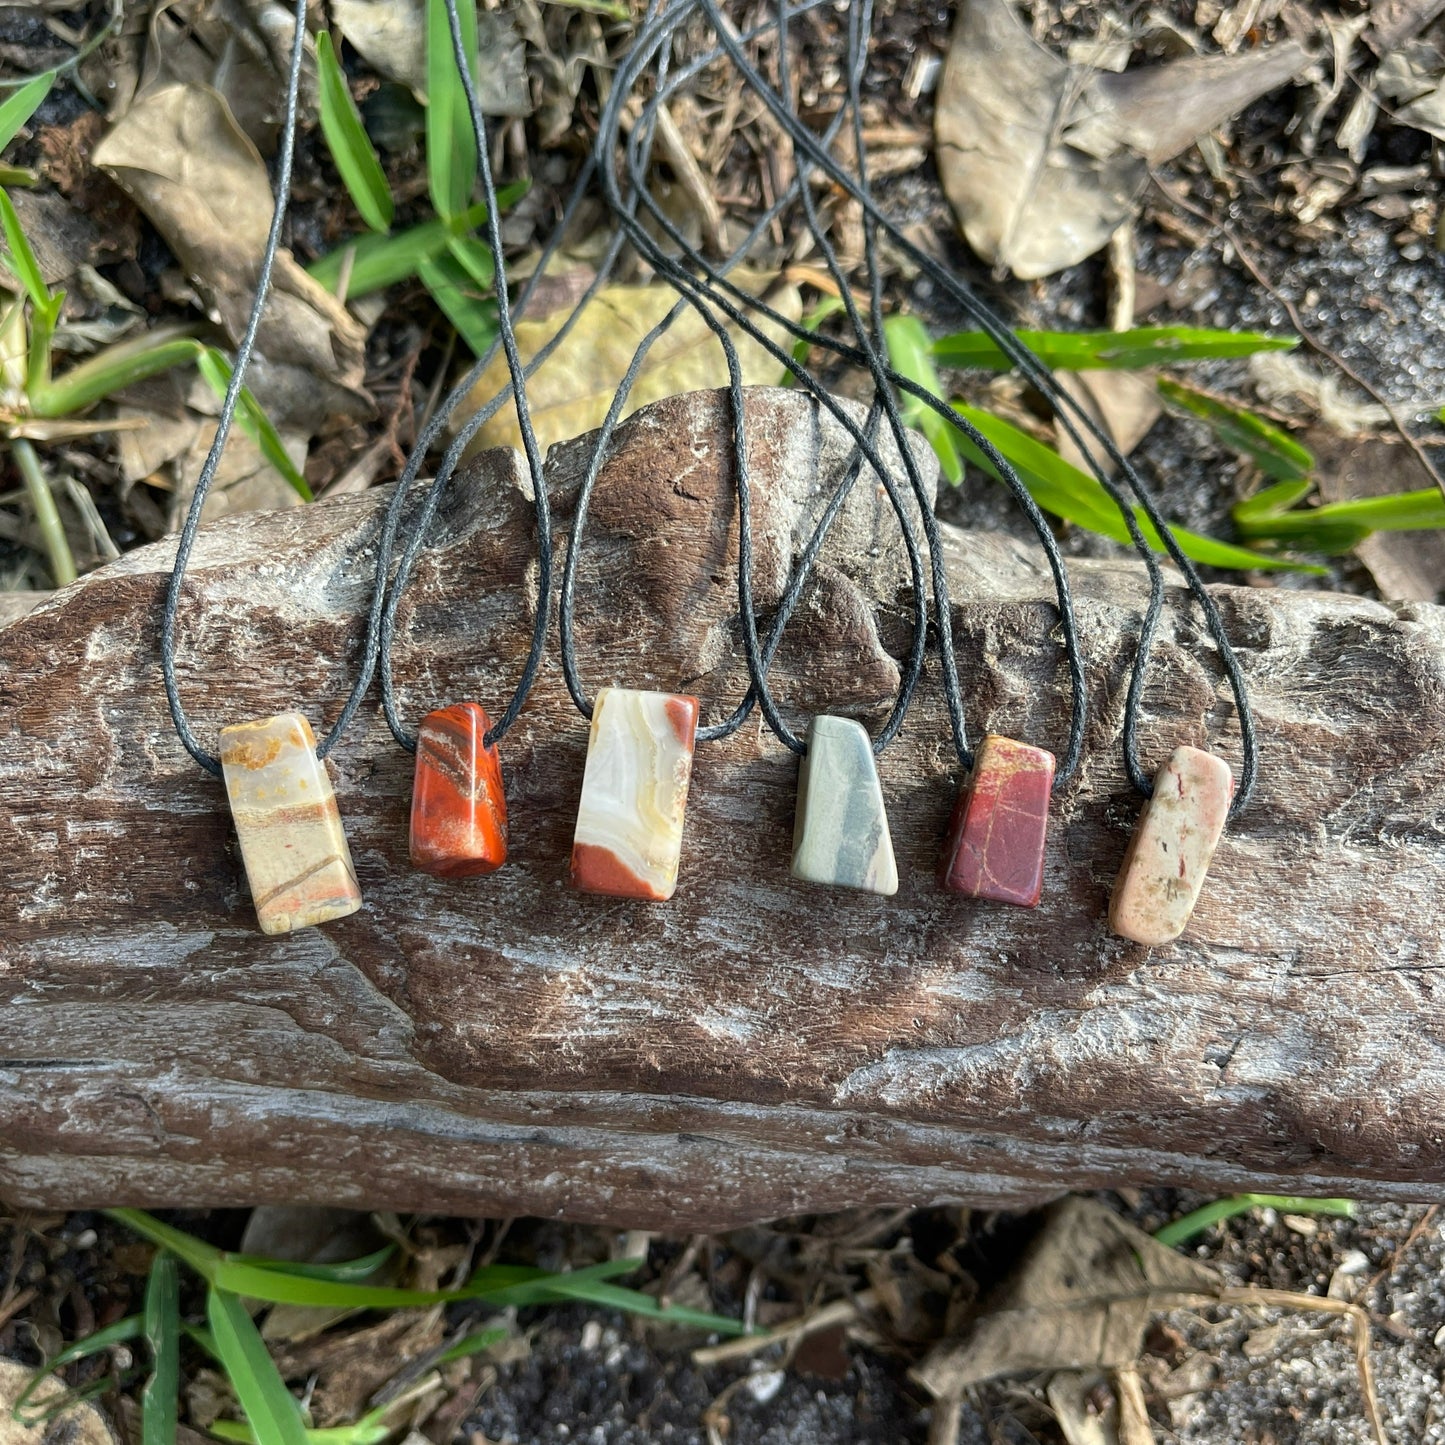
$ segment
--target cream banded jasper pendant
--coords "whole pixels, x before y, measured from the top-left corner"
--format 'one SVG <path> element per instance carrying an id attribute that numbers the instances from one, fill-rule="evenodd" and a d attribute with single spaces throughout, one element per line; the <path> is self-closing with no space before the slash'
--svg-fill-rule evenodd
<path id="1" fill-rule="evenodd" d="M 220 746 L 223 776 L 259 925 L 265 934 L 279 934 L 337 919 L 358 911 L 362 900 L 326 765 L 316 756 L 314 735 L 308 720 L 297 712 L 273 716 L 222 728 Z"/>
<path id="2" fill-rule="evenodd" d="M 604 687 L 598 694 L 594 706 L 571 860 L 571 881 L 581 891 L 654 901 L 670 900 L 676 890 L 688 791 L 700 706 L 694 696 Z"/>

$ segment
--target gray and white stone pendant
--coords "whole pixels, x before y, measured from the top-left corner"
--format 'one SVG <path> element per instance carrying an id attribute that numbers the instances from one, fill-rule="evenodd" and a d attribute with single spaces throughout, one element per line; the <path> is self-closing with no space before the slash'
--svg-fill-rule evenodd
<path id="1" fill-rule="evenodd" d="M 807 737 L 807 751 L 800 765 L 791 872 L 799 880 L 892 896 L 898 890 L 898 876 L 880 783 L 869 734 L 856 720 L 825 715 L 812 718 Z"/>

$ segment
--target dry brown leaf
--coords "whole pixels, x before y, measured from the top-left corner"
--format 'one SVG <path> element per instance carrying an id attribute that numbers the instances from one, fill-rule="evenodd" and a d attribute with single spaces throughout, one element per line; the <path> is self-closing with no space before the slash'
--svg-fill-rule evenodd
<path id="1" fill-rule="evenodd" d="M 425 0 L 332 0 L 330 8 L 334 22 L 344 37 L 377 73 L 407 86 L 415 92 L 424 94 L 426 87 Z"/>
<path id="2" fill-rule="evenodd" d="M 1099 1412 L 1093 1403 L 1105 1378 L 1098 1372 L 1059 1371 L 1050 1377 L 1045 1392 L 1048 1403 L 1067 1445 L 1120 1445 L 1106 1415 Z"/>
<path id="3" fill-rule="evenodd" d="M 531 417 L 542 449 L 600 426 L 639 343 L 676 303 L 678 295 L 669 288 L 613 285 L 600 290 L 561 345 L 528 383 Z M 690 306 L 651 348 L 629 397 L 625 415 L 666 396 L 728 385 L 727 366 L 717 338 Z M 752 338 L 734 336 L 745 384 L 776 384 L 783 366 Z M 519 350 L 525 364 L 556 334 L 570 313 L 562 309 L 539 319 L 524 318 L 515 325 Z M 510 379 L 505 359 L 499 352 L 458 412 L 457 424 L 497 395 Z M 515 412 L 509 401 L 480 431 L 473 444 L 474 452 L 492 446 L 521 446 Z M 768 294 L 768 305 L 795 321 L 802 313 L 797 288 L 784 286 Z M 765 331 L 781 346 L 790 343 L 781 328 L 763 323 Z"/>
<path id="4" fill-rule="evenodd" d="M 1234 56 L 1190 57 L 1114 74 L 1064 61 L 1034 41 L 1006 0 L 967 0 L 960 9 L 938 94 L 936 117 L 937 158 L 941 179 L 969 243 L 980 256 L 1027 279 L 1044 276 L 1092 255 L 1135 210 L 1152 165 L 1170 158 L 1263 94 L 1292 78 L 1307 63 L 1304 49 L 1293 40 Z"/>
<path id="5" fill-rule="evenodd" d="M 92 1403 L 76 1404 L 44 1423 L 32 1426 L 19 1423 L 12 1416 L 12 1408 L 29 1383 L 32 1373 L 30 1368 L 10 1360 L 0 1359 L 0 1445 L 54 1445 L 57 1441 L 69 1445 L 116 1445 L 115 1437 L 105 1418 Z M 39 1408 L 65 1392 L 67 1388 L 59 1378 L 51 1377 L 38 1387 L 28 1403 L 28 1407 Z"/>
<path id="6" fill-rule="evenodd" d="M 122 480 L 127 489 L 142 481 L 170 491 L 168 527 L 179 526 L 213 437 L 220 404 L 208 385 L 195 374 L 172 372 L 127 389 L 115 412 L 116 447 Z M 270 464 L 254 441 L 238 428 L 233 428 L 203 511 L 205 523 L 246 511 L 280 509 L 300 504 L 300 497 Z M 274 420 L 286 452 L 299 467 L 305 461 L 310 430 L 290 425 L 264 389 L 257 397 Z"/>
<path id="7" fill-rule="evenodd" d="M 96 149 L 93 160 L 126 190 L 157 227 L 198 289 L 213 303 L 231 340 L 237 341 L 244 330 L 272 211 L 271 187 L 264 162 L 217 92 L 195 85 L 168 85 L 143 95 Z M 365 332 L 359 323 L 284 250 L 278 254 L 273 283 L 258 337 L 258 348 L 272 360 L 306 367 L 318 377 L 358 389 L 363 375 Z"/>
<path id="8" fill-rule="evenodd" d="M 1438 139 L 1445 140 L 1445 45 L 1431 32 L 1386 55 L 1376 69 L 1373 90 L 1390 102 L 1389 113 L 1394 121 L 1422 131 Z"/>
<path id="9" fill-rule="evenodd" d="M 1374 0 L 1369 9 L 1369 29 L 1365 38 L 1378 55 L 1384 55 L 1410 39 L 1445 9 L 1445 0 Z"/>
<path id="10" fill-rule="evenodd" d="M 1058 376 L 1059 385 L 1075 399 L 1112 438 L 1124 456 L 1128 457 L 1149 432 L 1163 411 L 1152 371 L 1135 372 L 1099 370 L 1063 373 Z M 1087 470 L 1088 466 L 1073 438 L 1060 427 L 1057 436 L 1057 449 L 1064 458 L 1080 469 Z M 1097 444 L 1090 447 L 1111 476 L 1115 469 L 1111 459 Z"/>
<path id="11" fill-rule="evenodd" d="M 425 0 L 332 0 L 331 11 L 338 29 L 375 72 L 407 86 L 421 98 L 426 92 Z M 532 112 L 524 43 L 509 13 L 479 9 L 477 16 L 480 63 L 478 94 L 483 112 L 487 115 L 525 117 Z"/>
<path id="12" fill-rule="evenodd" d="M 1384 438 L 1348 439 L 1322 428 L 1305 434 L 1304 442 L 1316 457 L 1316 472 L 1321 501 L 1336 502 L 1384 495 L 1428 486 L 1414 454 L 1396 440 Z M 1435 530 L 1377 532 L 1361 541 L 1354 550 L 1386 601 L 1436 601 L 1445 587 L 1445 532 Z"/>
<path id="13" fill-rule="evenodd" d="M 1220 1283 L 1214 1271 L 1164 1246 L 1095 1201 L 1071 1197 L 1049 1208 L 1042 1227 L 1010 1275 L 986 1296 L 960 1336 L 934 1348 L 912 1374 L 934 1397 L 942 1397 L 1005 1374 L 1043 1370 L 1117 1369 L 1135 1363 L 1149 1319 L 1159 1311 L 1217 1297 Z"/>

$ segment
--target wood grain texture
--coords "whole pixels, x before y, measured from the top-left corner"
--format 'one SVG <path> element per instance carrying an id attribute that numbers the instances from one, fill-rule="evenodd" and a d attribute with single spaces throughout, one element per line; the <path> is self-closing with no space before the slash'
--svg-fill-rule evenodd
<path id="1" fill-rule="evenodd" d="M 1144 592 L 1139 568 L 1123 561 L 1072 566 L 1093 691 L 1085 767 L 1057 799 L 1038 910 L 974 903 L 939 890 L 934 874 L 958 780 L 935 674 L 881 768 L 902 882 L 896 898 L 822 891 L 788 877 L 796 761 L 755 722 L 696 755 L 679 890 L 666 906 L 584 897 L 564 883 L 588 729 L 567 698 L 554 660 L 502 751 L 511 815 L 511 860 L 492 877 L 448 883 L 407 867 L 411 765 L 370 704 L 331 761 L 366 907 L 328 927 L 270 939 L 257 932 L 221 787 L 191 764 L 168 724 L 156 657 L 158 607 L 171 547 L 160 544 L 99 571 L 0 633 L 0 1196 L 31 1206 L 289 1201 L 503 1214 L 526 1212 L 683 1229 L 876 1202 L 1019 1203 L 1126 1182 L 1433 1198 L 1445 1176 L 1442 868 L 1445 845 L 1445 611 L 1334 595 L 1221 586 L 1216 594 L 1252 685 L 1265 754 L 1258 801 L 1225 835 L 1185 939 L 1153 952 L 1108 935 L 1106 901 L 1139 808 L 1123 777 L 1118 737 L 1128 662 Z M 714 722 L 745 689 L 735 635 L 734 510 L 721 402 L 711 393 L 657 403 L 624 426 L 595 498 L 578 589 L 579 653 L 590 690 L 607 684 L 696 693 Z M 300 707 L 322 733 L 352 677 L 383 492 L 228 520 L 201 534 L 181 616 L 180 683 L 203 739 L 229 721 Z M 530 509 L 513 454 L 489 452 L 459 479 L 404 607 L 396 674 L 408 719 L 459 699 L 499 712 L 520 668 L 536 597 Z M 812 709 L 880 719 L 906 649 L 910 606 L 895 525 L 870 478 L 852 500 L 776 664 L 777 692 L 797 726 Z M 1036 549 L 993 535 L 947 531 L 956 638 L 973 725 L 1057 750 L 1068 700 L 1046 570 Z M 751 393 L 759 602 L 770 606 L 848 448 L 843 433 L 792 392 Z M 1152 770 L 1180 741 L 1209 746 L 1238 766 L 1238 730 L 1200 621 L 1175 590 L 1149 687 L 1144 760 Z M 549 483 L 565 533 L 583 455 L 576 443 L 551 452 Z"/>

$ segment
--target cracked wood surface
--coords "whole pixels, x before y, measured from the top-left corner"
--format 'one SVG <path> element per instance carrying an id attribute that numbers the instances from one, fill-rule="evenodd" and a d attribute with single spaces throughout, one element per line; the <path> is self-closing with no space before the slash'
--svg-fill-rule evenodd
<path id="1" fill-rule="evenodd" d="M 323 928 L 270 939 L 258 933 L 221 787 L 190 762 L 168 723 L 156 660 L 159 602 L 172 547 L 161 543 L 101 569 L 0 633 L 0 1198 L 32 1206 L 290 1201 L 496 1214 L 533 1213 L 685 1229 L 858 1204 L 952 1200 L 999 1205 L 1125 1182 L 1432 1198 L 1445 1176 L 1441 870 L 1445 846 L 1445 610 L 1275 589 L 1216 589 L 1251 685 L 1264 747 L 1258 800 L 1224 836 L 1192 925 L 1178 945 L 1149 951 L 1107 933 L 1107 897 L 1139 808 L 1124 779 L 1118 740 L 1128 661 L 1145 589 L 1131 561 L 1071 564 L 1093 693 L 1085 766 L 1055 800 L 1040 909 L 973 903 L 939 890 L 933 875 L 959 778 L 934 671 L 881 770 L 902 882 L 894 899 L 813 889 L 788 877 L 796 762 L 757 722 L 697 751 L 678 895 L 663 906 L 578 895 L 564 882 L 587 735 L 551 656 L 533 699 L 501 747 L 512 820 L 511 862 L 489 878 L 445 883 L 406 866 L 412 759 L 394 745 L 372 701 L 333 755 L 331 770 L 366 903 L 361 913 Z M 712 722 L 745 690 L 735 631 L 735 523 L 721 402 L 710 393 L 654 404 L 624 426 L 596 495 L 578 584 L 579 654 L 589 690 L 608 683 L 697 692 Z M 181 615 L 181 688 L 203 739 L 228 722 L 298 707 L 323 731 L 350 684 L 383 491 L 312 507 L 229 519 L 201 534 Z M 499 712 L 519 671 L 537 595 L 530 508 L 513 454 L 489 452 L 459 477 L 406 602 L 396 671 L 405 715 L 467 698 Z M 795 721 L 823 707 L 878 724 L 908 642 L 907 574 L 881 489 L 862 479 L 775 665 L 778 696 Z M 1067 695 L 1047 573 L 1038 549 L 994 535 L 945 529 L 955 629 L 972 723 L 1056 749 L 1065 732 Z M 767 609 L 847 452 L 846 437 L 793 392 L 750 393 L 759 601 Z M 1143 745 L 1151 769 L 1180 741 L 1215 747 L 1238 768 L 1238 726 L 1198 618 L 1175 588 L 1151 677 Z M 574 442 L 548 457 L 549 482 L 564 535 L 584 455 Z"/>

